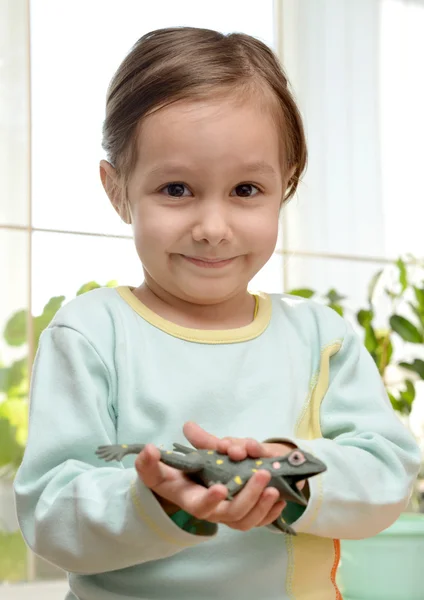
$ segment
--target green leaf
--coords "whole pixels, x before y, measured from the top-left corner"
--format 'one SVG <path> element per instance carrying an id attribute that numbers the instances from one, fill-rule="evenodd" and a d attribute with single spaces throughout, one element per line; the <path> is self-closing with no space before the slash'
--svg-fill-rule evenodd
<path id="1" fill-rule="evenodd" d="M 309 299 L 310 298 L 314 296 L 316 292 L 313 290 L 305 288 L 298 288 L 300 289 L 296 289 L 289 291 L 289 294 L 292 295 L 301 297 Z"/>
<path id="2" fill-rule="evenodd" d="M 27 399 L 8 399 L 0 403 L 0 419 L 7 419 L 13 428 L 14 428 L 16 441 L 22 446 L 25 446 L 28 435 L 28 403 Z"/>
<path id="3" fill-rule="evenodd" d="M 56 296 L 51 298 L 44 307 L 42 315 L 51 320 L 61 307 L 66 297 L 62 295 L 60 296 Z"/>
<path id="4" fill-rule="evenodd" d="M 411 309 L 417 317 L 419 321 L 423 328 L 424 328 L 424 308 L 421 308 L 419 305 L 417 306 L 411 302 L 408 302 L 408 304 Z"/>
<path id="5" fill-rule="evenodd" d="M 85 284 L 80 287 L 76 294 L 78 296 L 93 290 L 102 287 L 97 283 L 98 282 L 92 281 Z"/>
<path id="6" fill-rule="evenodd" d="M 403 362 L 399 363 L 399 366 L 403 368 L 418 374 L 421 379 L 424 380 L 424 360 L 420 359 L 416 359 L 411 363 Z"/>
<path id="7" fill-rule="evenodd" d="M 344 311 L 343 307 L 339 304 L 335 303 L 330 303 L 329 306 L 332 309 L 336 312 L 341 316 L 343 316 L 344 312 Z"/>
<path id="8" fill-rule="evenodd" d="M 17 468 L 19 465 L 23 457 L 24 448 L 17 442 L 16 435 L 16 428 L 12 425 L 8 419 L 0 417 L 0 467 L 3 467 L 7 465 L 12 465 Z"/>
<path id="9" fill-rule="evenodd" d="M 377 344 L 375 350 L 376 361 L 380 374 L 383 375 L 387 367 L 390 363 L 393 352 L 393 347 L 390 336 L 391 333 L 390 330 L 376 330 L 375 332 L 376 340 Z"/>
<path id="10" fill-rule="evenodd" d="M 0 368 L 0 392 L 4 392 L 8 395 L 12 395 L 12 390 L 15 388 L 19 388 L 23 382 L 27 380 L 28 374 L 28 369 L 27 358 L 23 358 L 23 359 L 16 361 L 9 366 Z"/>
<path id="11" fill-rule="evenodd" d="M 405 383 L 406 389 L 401 391 L 400 392 L 400 396 L 409 407 L 411 407 L 416 395 L 416 393 L 414 385 L 411 380 L 406 380 Z"/>
<path id="12" fill-rule="evenodd" d="M 37 347 L 41 333 L 46 329 L 58 311 L 61 307 L 65 299 L 65 296 L 55 296 L 50 299 L 45 306 L 41 315 L 34 318 L 33 322 L 34 332 L 34 339 L 35 347 Z"/>
<path id="13" fill-rule="evenodd" d="M 334 289 L 330 289 L 326 295 L 327 300 L 328 298 L 329 304 L 339 305 L 342 300 L 346 299 L 346 297 L 341 295 Z"/>
<path id="14" fill-rule="evenodd" d="M 424 313 L 424 287 L 420 288 L 416 286 L 413 286 L 415 297 L 422 312 L 423 311 Z"/>
<path id="15" fill-rule="evenodd" d="M 390 325 L 393 330 L 404 340 L 408 342 L 419 344 L 423 343 L 424 339 L 422 333 L 417 329 L 415 325 L 405 318 L 399 315 L 392 315 L 390 318 Z"/>
<path id="16" fill-rule="evenodd" d="M 9 346 L 16 347 L 23 345 L 27 342 L 27 322 L 28 310 L 20 310 L 13 315 L 9 320 L 6 325 L 3 335 L 6 342 Z"/>
<path id="17" fill-rule="evenodd" d="M 368 351 L 373 357 L 376 362 L 375 352 L 378 346 L 377 337 L 373 328 L 370 324 L 365 327 L 365 333 L 364 344 Z"/>
<path id="18" fill-rule="evenodd" d="M 357 314 L 357 320 L 360 325 L 364 328 L 365 328 L 370 325 L 374 317 L 374 313 L 372 309 L 368 310 L 362 309 Z"/>
<path id="19" fill-rule="evenodd" d="M 398 294 L 397 294 L 391 290 L 387 288 L 384 289 L 386 290 L 384 290 L 387 296 L 394 300 L 398 298 Z"/>
<path id="20" fill-rule="evenodd" d="M 396 264 L 399 270 L 399 282 L 401 286 L 401 293 L 403 293 L 406 289 L 408 285 L 407 269 L 406 266 L 405 262 L 400 258 L 396 261 Z"/>
<path id="21" fill-rule="evenodd" d="M 371 305 L 372 304 L 375 288 L 380 278 L 384 271 L 383 269 L 382 269 L 375 273 L 370 282 L 368 288 L 368 296 L 367 294 L 369 304 Z"/>
<path id="22" fill-rule="evenodd" d="M 388 395 L 394 410 L 402 414 L 409 414 L 408 407 L 404 400 L 401 398 L 397 398 L 392 394 L 388 391 Z"/>
<path id="23" fill-rule="evenodd" d="M 114 288 L 118 286 L 118 281 L 114 280 L 111 280 L 106 283 L 105 287 L 112 288 Z"/>

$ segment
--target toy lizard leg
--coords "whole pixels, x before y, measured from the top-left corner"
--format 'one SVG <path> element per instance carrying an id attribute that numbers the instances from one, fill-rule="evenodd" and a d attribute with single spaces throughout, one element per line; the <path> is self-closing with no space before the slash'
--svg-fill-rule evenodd
<path id="1" fill-rule="evenodd" d="M 108 462 L 114 460 L 121 461 L 124 456 L 131 453 L 138 454 L 142 451 L 146 444 L 124 444 L 120 445 L 118 444 L 116 445 L 111 445 L 99 446 L 96 451 L 96 455 Z"/>
<path id="2" fill-rule="evenodd" d="M 269 487 L 275 487 L 280 493 L 280 497 L 285 500 L 294 502 L 303 506 L 307 506 L 307 501 L 304 495 L 301 491 L 296 488 L 292 488 L 289 482 L 282 478 L 275 477 L 270 480 Z"/>
<path id="3" fill-rule="evenodd" d="M 272 524 L 284 533 L 295 536 L 297 535 L 293 528 L 285 522 L 282 516 L 280 515 Z"/>
<path id="4" fill-rule="evenodd" d="M 174 443 L 173 445 L 174 451 L 179 452 L 184 454 L 188 454 L 193 452 L 196 450 L 193 448 L 191 448 L 178 443 Z"/>

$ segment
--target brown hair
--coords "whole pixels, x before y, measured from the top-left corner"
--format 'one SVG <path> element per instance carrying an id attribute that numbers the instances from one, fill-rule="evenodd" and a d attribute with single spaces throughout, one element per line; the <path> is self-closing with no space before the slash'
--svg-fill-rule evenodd
<path id="1" fill-rule="evenodd" d="M 137 160 L 137 128 L 142 118 L 160 108 L 182 99 L 195 99 L 222 90 L 228 90 L 240 93 L 246 98 L 246 93 L 267 91 L 274 104 L 278 105 L 284 128 L 284 140 L 285 168 L 295 170 L 288 183 L 285 200 L 289 199 L 295 192 L 307 162 L 307 149 L 301 115 L 289 90 L 286 76 L 278 60 L 270 48 L 260 41 L 246 34 L 234 33 L 227 35 L 212 30 L 187 27 L 154 30 L 140 38 L 120 65 L 111 82 L 107 92 L 106 115 L 103 127 L 103 146 L 109 161 L 115 168 L 118 176 L 126 184 Z"/>

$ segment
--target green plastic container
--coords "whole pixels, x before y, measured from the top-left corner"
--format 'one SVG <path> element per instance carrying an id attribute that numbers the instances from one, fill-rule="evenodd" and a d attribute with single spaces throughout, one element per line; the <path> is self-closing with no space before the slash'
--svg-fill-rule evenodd
<path id="1" fill-rule="evenodd" d="M 392 526 L 374 537 L 363 540 L 346 540 L 341 542 L 341 563 L 338 576 L 338 583 L 343 596 L 343 600 L 424 600 L 424 514 L 414 514 L 404 513 Z"/>

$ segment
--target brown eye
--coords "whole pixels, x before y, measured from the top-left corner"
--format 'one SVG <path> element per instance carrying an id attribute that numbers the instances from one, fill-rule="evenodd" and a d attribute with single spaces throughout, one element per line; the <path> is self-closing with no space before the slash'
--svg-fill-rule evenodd
<path id="1" fill-rule="evenodd" d="M 259 191 L 257 187 L 252 184 L 245 183 L 247 184 L 241 184 L 235 187 L 234 190 L 235 191 L 237 196 L 242 197 L 251 197 L 256 196 Z"/>
<path id="2" fill-rule="evenodd" d="M 184 184 L 180 183 L 171 183 L 164 187 L 163 190 L 166 194 L 172 197 L 176 197 L 178 198 L 188 194 L 185 194 L 185 191 L 188 191 L 186 186 Z"/>
<path id="3" fill-rule="evenodd" d="M 290 454 L 288 458 L 288 462 L 293 466 L 299 466 L 305 463 L 306 459 L 302 452 L 301 452 L 297 450 Z"/>

